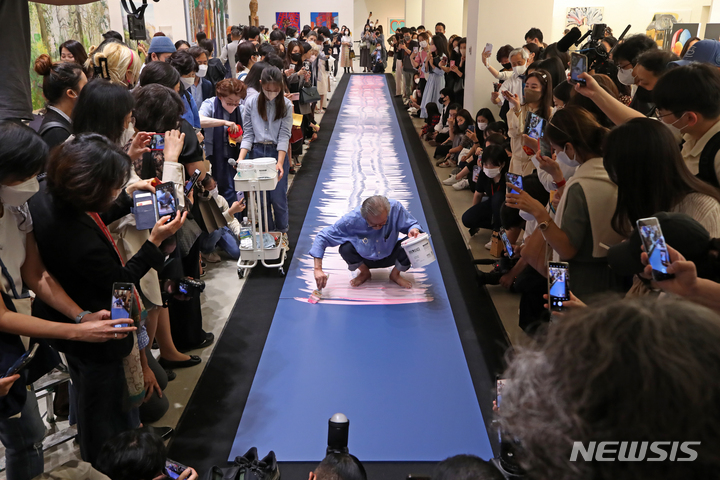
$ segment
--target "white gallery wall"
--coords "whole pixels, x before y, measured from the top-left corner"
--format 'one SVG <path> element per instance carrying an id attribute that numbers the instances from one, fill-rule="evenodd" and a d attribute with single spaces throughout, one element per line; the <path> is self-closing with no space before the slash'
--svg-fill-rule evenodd
<path id="1" fill-rule="evenodd" d="M 310 12 L 338 12 L 339 24 L 353 25 L 353 0 L 315 0 L 308 2 L 285 0 L 258 0 L 258 9 L 259 23 L 270 28 L 275 22 L 275 12 L 300 12 L 300 27 L 310 24 Z M 230 20 L 228 24 L 235 25 L 240 24 L 247 25 L 249 18 L 249 0 L 228 0 Z"/>

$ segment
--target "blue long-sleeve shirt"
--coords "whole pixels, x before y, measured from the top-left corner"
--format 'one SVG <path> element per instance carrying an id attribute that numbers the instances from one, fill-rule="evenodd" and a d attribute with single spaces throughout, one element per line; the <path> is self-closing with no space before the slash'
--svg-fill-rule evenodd
<path id="1" fill-rule="evenodd" d="M 358 253 L 364 258 L 371 260 L 378 260 L 388 257 L 392 252 L 397 242 L 400 233 L 407 235 L 409 231 L 415 228 L 422 230 L 416 219 L 397 201 L 389 199 L 391 207 L 386 224 L 381 230 L 374 230 L 361 215 L 359 207 L 345 215 L 332 226 L 327 227 L 317 234 L 309 254 L 316 258 L 322 258 L 327 247 L 339 246 L 348 241 L 352 243 Z"/>
<path id="2" fill-rule="evenodd" d="M 293 106 L 291 101 L 285 97 L 283 98 L 286 108 L 286 114 L 281 120 L 275 120 L 275 100 L 266 102 L 267 112 L 267 120 L 263 120 L 257 107 L 257 102 L 261 95 L 265 95 L 261 93 L 250 98 L 246 98 L 244 109 L 242 116 L 243 120 L 243 136 L 241 148 L 251 150 L 254 143 L 271 142 L 276 144 L 278 151 L 287 152 L 290 138 L 293 119 Z"/>

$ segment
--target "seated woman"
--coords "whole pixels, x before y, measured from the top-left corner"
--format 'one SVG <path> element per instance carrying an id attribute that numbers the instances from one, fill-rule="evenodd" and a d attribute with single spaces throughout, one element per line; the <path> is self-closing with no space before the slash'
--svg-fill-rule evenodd
<path id="1" fill-rule="evenodd" d="M 616 290 L 621 282 L 608 267 L 606 246 L 613 246 L 625 238 L 613 230 L 611 222 L 617 199 L 617 187 L 610 179 L 603 165 L 602 146 L 608 131 L 596 121 L 592 114 L 577 106 L 568 106 L 556 113 L 546 129 L 545 135 L 557 157 L 566 156 L 580 165 L 571 179 L 555 193 L 561 196 L 554 219 L 541 203 L 529 196 L 526 192 L 508 193 L 506 203 L 508 207 L 522 210 L 536 219 L 542 235 L 554 252 L 553 259 L 569 262 L 573 293 L 580 296 Z"/>
<path id="2" fill-rule="evenodd" d="M 500 211 L 505 201 L 506 189 L 506 180 L 505 175 L 509 166 L 509 159 L 503 147 L 496 145 L 490 145 L 483 151 L 481 161 L 482 171 L 478 172 L 472 206 L 462 216 L 463 224 L 470 229 L 471 236 L 478 232 L 480 228 L 491 229 L 495 231 L 499 230 L 501 223 Z"/>
<path id="3" fill-rule="evenodd" d="M 456 117 L 454 118 L 450 127 L 450 131 L 451 135 L 449 140 L 451 143 L 451 147 L 445 157 L 437 162 L 436 165 L 442 167 L 453 167 L 457 165 L 459 153 L 467 146 L 466 132 L 473 123 L 472 117 L 469 111 L 463 109 L 458 112 Z"/>
<path id="4" fill-rule="evenodd" d="M 49 271 L 66 290 L 71 299 L 93 310 L 105 309 L 109 303 L 109 293 L 116 282 L 132 283 L 139 288 L 141 278 L 152 268 L 159 271 L 165 264 L 165 255 L 159 248 L 162 242 L 178 231 L 188 214 L 177 215 L 170 223 L 168 217 L 161 218 L 137 254 L 124 263 L 106 225 L 129 213 L 132 206 L 131 194 L 137 190 L 154 190 L 149 181 L 138 182 L 125 188 L 131 167 L 129 159 L 118 146 L 99 134 L 83 134 L 57 148 L 48 163 L 47 188 L 31 199 L 30 206 L 39 251 Z M 158 385 L 148 366 L 144 350 L 133 356 L 135 337 L 131 336 L 112 345 L 92 346 L 75 342 L 57 342 L 58 349 L 66 354 L 76 398 L 81 457 L 93 464 L 104 441 L 125 430 L 136 427 L 137 407 L 135 400 L 143 393 L 150 395 Z M 37 299 L 32 308 L 42 317 L 53 321 L 66 322 L 65 316 L 51 305 Z M 125 372 L 136 371 L 142 366 L 144 389 L 135 382 L 134 390 L 129 390 Z M 167 142 L 167 155 L 178 155 L 173 150 L 174 142 Z"/>

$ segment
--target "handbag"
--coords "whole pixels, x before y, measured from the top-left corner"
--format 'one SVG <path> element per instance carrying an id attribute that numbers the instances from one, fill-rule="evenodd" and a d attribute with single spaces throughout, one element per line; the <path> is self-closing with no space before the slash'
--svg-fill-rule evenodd
<path id="1" fill-rule="evenodd" d="M 321 98 L 316 87 L 312 86 L 308 87 L 302 87 L 300 91 L 299 100 L 300 104 L 309 104 L 317 102 L 321 100 Z"/>
<path id="2" fill-rule="evenodd" d="M 349 56 L 350 59 L 354 59 L 356 58 L 356 54 L 354 50 L 355 49 L 350 49 Z"/>
<path id="3" fill-rule="evenodd" d="M 292 124 L 290 143 L 292 144 L 301 141 L 304 137 L 302 129 L 302 124 L 303 116 L 299 114 L 293 113 L 293 126 Z"/>

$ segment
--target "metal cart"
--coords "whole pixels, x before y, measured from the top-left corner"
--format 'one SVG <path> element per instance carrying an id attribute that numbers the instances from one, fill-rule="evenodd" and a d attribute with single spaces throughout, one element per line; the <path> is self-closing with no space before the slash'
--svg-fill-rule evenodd
<path id="1" fill-rule="evenodd" d="M 278 232 L 270 232 L 262 230 L 268 226 L 268 205 L 264 198 L 265 192 L 274 190 L 278 183 L 277 172 L 273 172 L 274 176 L 268 177 L 267 172 L 255 169 L 251 159 L 238 162 L 238 172 L 234 179 L 235 189 L 239 192 L 247 192 L 249 197 L 248 208 L 248 218 L 251 224 L 252 248 L 240 248 L 240 256 L 237 266 L 239 279 L 245 277 L 250 270 L 260 264 L 268 268 L 277 268 L 280 275 L 285 276 L 284 266 L 287 250 L 282 244 L 282 234 Z M 264 237 L 266 233 L 272 235 L 275 241 L 273 248 L 264 248 Z"/>

